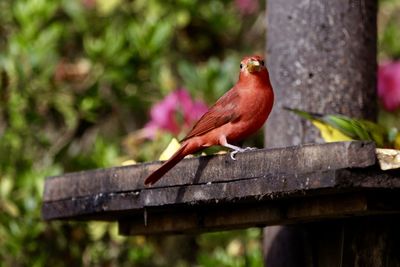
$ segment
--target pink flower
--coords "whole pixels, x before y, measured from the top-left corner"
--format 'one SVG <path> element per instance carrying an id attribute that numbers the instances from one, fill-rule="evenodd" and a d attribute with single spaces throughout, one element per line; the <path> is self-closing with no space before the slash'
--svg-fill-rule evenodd
<path id="1" fill-rule="evenodd" d="M 164 130 L 177 135 L 183 127 L 189 127 L 203 115 L 208 109 L 204 103 L 200 101 L 193 101 L 188 92 L 184 89 L 178 89 L 165 97 L 162 101 L 155 104 L 151 109 L 150 114 L 151 120 L 144 127 L 146 137 L 153 138 L 158 130 Z M 177 119 L 181 114 L 182 121 L 178 121 Z"/>
<path id="2" fill-rule="evenodd" d="M 235 0 L 235 4 L 237 9 L 239 10 L 242 15 L 250 15 L 256 12 L 259 7 L 259 5 L 258 0 Z"/>
<path id="3" fill-rule="evenodd" d="M 95 8 L 96 4 L 96 0 L 81 0 L 82 3 L 84 7 L 88 9 L 92 9 Z"/>
<path id="4" fill-rule="evenodd" d="M 384 63 L 379 66 L 378 73 L 378 95 L 382 102 L 385 109 L 389 111 L 393 111 L 400 107 L 400 61 L 395 62 L 390 62 Z"/>

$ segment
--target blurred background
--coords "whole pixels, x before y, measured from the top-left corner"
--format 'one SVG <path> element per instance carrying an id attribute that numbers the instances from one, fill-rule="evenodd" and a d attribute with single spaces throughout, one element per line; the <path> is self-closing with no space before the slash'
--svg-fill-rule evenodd
<path id="1" fill-rule="evenodd" d="M 247 0 L 179 0 L 175 1 L 163 0 L 0 0 L 0 266 L 221 266 L 262 266 L 261 229 L 204 234 L 190 237 L 180 236 L 164 238 L 138 236 L 132 237 L 118 236 L 116 223 L 92 222 L 88 223 L 44 222 L 40 216 L 41 200 L 45 177 L 69 172 L 156 160 L 173 137 L 182 137 L 195 120 L 220 96 L 237 81 L 241 56 L 249 54 L 264 54 L 266 38 L 265 1 Z M 379 34 L 378 59 L 385 68 L 390 68 L 390 75 L 400 77 L 400 64 L 395 61 L 400 58 L 400 0 L 380 0 L 378 22 Z M 400 91 L 391 89 L 380 94 L 382 113 L 399 113 Z M 262 137 L 260 133 L 249 143 L 262 147 Z"/>

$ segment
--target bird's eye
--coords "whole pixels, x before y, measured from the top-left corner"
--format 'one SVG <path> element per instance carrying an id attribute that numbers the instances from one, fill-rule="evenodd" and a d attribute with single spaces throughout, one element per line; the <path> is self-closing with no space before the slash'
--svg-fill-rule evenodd
<path id="1" fill-rule="evenodd" d="M 262 61 L 260 62 L 263 67 L 265 64 L 264 60 L 260 60 Z"/>
<path id="2" fill-rule="evenodd" d="M 240 69 L 244 68 L 243 67 L 243 64 L 240 64 Z"/>

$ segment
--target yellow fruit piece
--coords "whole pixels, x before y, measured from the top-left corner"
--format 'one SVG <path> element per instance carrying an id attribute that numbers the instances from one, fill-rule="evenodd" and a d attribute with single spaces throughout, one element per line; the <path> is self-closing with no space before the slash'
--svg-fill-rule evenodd
<path id="1" fill-rule="evenodd" d="M 383 170 L 387 170 L 400 168 L 400 150 L 390 149 L 386 149 L 376 148 L 376 153 L 380 167 Z"/>
<path id="2" fill-rule="evenodd" d="M 166 149 L 162 152 L 159 158 L 159 160 L 163 160 L 161 161 L 168 160 L 181 146 L 177 139 L 175 138 L 173 138 L 170 142 Z"/>
<path id="3" fill-rule="evenodd" d="M 121 164 L 123 166 L 133 165 L 137 163 L 135 160 L 130 159 L 130 160 L 123 161 Z"/>

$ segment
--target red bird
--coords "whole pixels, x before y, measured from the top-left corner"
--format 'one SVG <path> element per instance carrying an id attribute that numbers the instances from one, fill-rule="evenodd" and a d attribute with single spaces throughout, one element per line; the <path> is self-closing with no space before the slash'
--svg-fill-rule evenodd
<path id="1" fill-rule="evenodd" d="M 167 161 L 162 166 L 147 177 L 145 181 L 145 185 L 151 185 L 158 181 L 161 177 L 187 155 L 197 152 L 205 148 L 216 145 L 220 145 L 232 149 L 231 158 L 235 160 L 234 155 L 238 152 L 242 152 L 250 148 L 244 149 L 230 144 L 241 140 L 254 133 L 263 125 L 271 111 L 274 100 L 274 95 L 267 68 L 262 57 L 258 56 L 250 56 L 245 58 L 241 61 L 239 79 L 235 86 L 223 95 L 199 120 L 183 140 L 181 140 L 181 148 Z"/>

